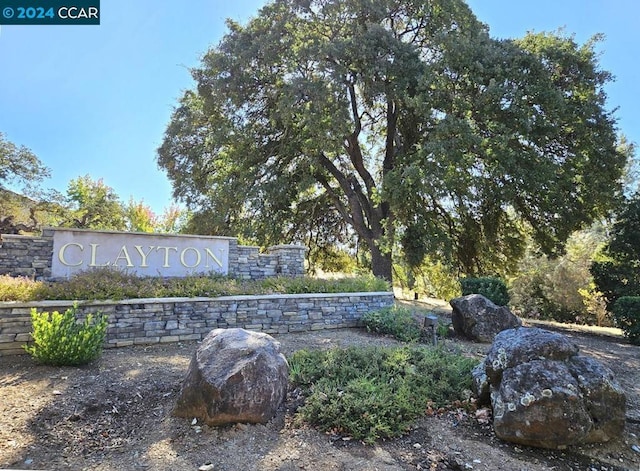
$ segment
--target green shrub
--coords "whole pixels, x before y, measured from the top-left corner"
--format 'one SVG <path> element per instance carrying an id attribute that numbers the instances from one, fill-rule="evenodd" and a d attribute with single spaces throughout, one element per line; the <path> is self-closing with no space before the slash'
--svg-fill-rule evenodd
<path id="1" fill-rule="evenodd" d="M 305 403 L 298 411 L 298 419 L 313 424 L 322 430 L 342 434 L 371 443 L 377 439 L 402 435 L 409 429 L 416 419 L 424 415 L 429 405 L 446 406 L 456 401 L 465 399 L 464 394 L 471 386 L 471 370 L 477 361 L 435 348 L 408 346 L 398 348 L 354 347 L 324 351 L 296 351 L 290 359 L 290 378 L 294 386 L 300 387 L 306 397 Z"/>
<path id="2" fill-rule="evenodd" d="M 37 283 L 22 279 L 19 283 L 9 277 L 0 277 L 0 296 L 7 292 L 7 300 L 0 297 L 0 301 L 4 300 L 19 301 L 46 300 L 112 300 L 166 297 L 213 297 L 229 295 L 321 293 L 389 291 L 390 287 L 387 281 L 371 276 L 363 276 L 328 279 L 305 277 L 294 278 L 282 277 L 269 278 L 262 280 L 242 280 L 216 274 L 178 278 L 140 277 L 128 272 L 111 267 L 105 267 L 86 271 L 74 275 L 68 279 L 47 284 Z"/>
<path id="3" fill-rule="evenodd" d="M 463 296 L 474 294 L 480 294 L 487 298 L 500 307 L 508 304 L 510 299 L 506 284 L 501 279 L 493 277 L 479 277 L 477 278 L 464 278 L 460 280 L 461 287 Z"/>
<path id="4" fill-rule="evenodd" d="M 394 284 L 406 291 L 418 293 L 422 295 L 438 299 L 449 300 L 454 298 L 460 296 L 460 286 L 458 282 L 458 278 L 452 270 L 439 261 L 434 261 L 426 256 L 422 263 L 416 267 L 410 267 L 405 263 L 395 263 L 393 266 L 393 274 Z"/>
<path id="5" fill-rule="evenodd" d="M 525 257 L 519 262 L 519 269 L 509 284 L 510 305 L 520 316 L 562 322 L 607 325 L 612 323 L 612 318 L 608 316 L 601 295 L 596 288 L 590 270 L 594 258 L 600 249 L 605 239 L 604 229 L 598 225 L 573 233 L 569 238 L 565 247 L 565 253 L 556 257 L 541 256 L 534 247 L 530 246 Z"/>
<path id="6" fill-rule="evenodd" d="M 113 267 L 105 267 L 88 270 L 74 275 L 68 279 L 49 284 L 42 299 L 57 300 L 102 300 L 106 299 L 117 300 L 144 297 L 161 297 L 164 292 L 161 278 L 144 278 Z"/>
<path id="7" fill-rule="evenodd" d="M 390 335 L 401 341 L 409 342 L 419 340 L 423 332 L 409 309 L 395 306 L 391 307 L 365 313 L 362 317 L 363 324 L 368 331 L 386 335 Z"/>
<path id="8" fill-rule="evenodd" d="M 640 296 L 640 192 L 637 193 L 624 204 L 610 232 L 610 238 L 599 257 L 592 265 L 591 269 L 597 290 L 601 292 L 607 304 L 607 308 L 612 310 L 618 298 L 629 296 Z"/>
<path id="9" fill-rule="evenodd" d="M 602 293 L 609 310 L 613 310 L 613 307 L 619 298 L 640 295 L 640 261 L 618 261 L 607 260 L 603 261 L 594 261 L 590 269 L 597 289 Z"/>
<path id="10" fill-rule="evenodd" d="M 620 298 L 614 303 L 612 310 L 616 323 L 623 331 L 625 335 L 633 344 L 640 345 L 640 296 L 625 296 Z"/>
<path id="11" fill-rule="evenodd" d="M 79 323 L 76 317 L 77 307 L 75 305 L 62 314 L 56 311 L 52 313 L 46 312 L 38 313 L 35 308 L 31 310 L 33 344 L 25 346 L 25 350 L 40 363 L 56 366 L 67 365 L 80 365 L 85 364 L 99 357 L 101 353 L 106 334 L 107 324 L 107 318 L 102 315 L 95 316 L 88 314 L 83 322 Z"/>
<path id="12" fill-rule="evenodd" d="M 0 275 L 0 301 L 28 301 L 36 299 L 41 295 L 44 285 L 42 282 L 32 280 L 26 277 L 14 277 L 7 275 Z"/>
<path id="13" fill-rule="evenodd" d="M 258 286 L 265 292 L 270 292 L 292 294 L 315 293 L 359 292 L 390 291 L 390 286 L 388 282 L 380 278 L 369 275 L 359 276 L 339 278 L 330 278 L 326 279 L 322 278 L 302 277 L 295 278 L 285 277 L 276 277 L 266 278 L 258 282 Z"/>

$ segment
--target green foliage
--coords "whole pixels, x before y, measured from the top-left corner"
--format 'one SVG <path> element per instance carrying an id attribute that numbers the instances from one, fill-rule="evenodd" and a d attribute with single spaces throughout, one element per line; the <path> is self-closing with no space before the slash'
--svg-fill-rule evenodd
<path id="1" fill-rule="evenodd" d="M 241 280 L 215 274 L 208 276 L 194 276 L 179 278 L 140 277 L 122 270 L 105 267 L 86 271 L 74 275 L 69 279 L 47 284 L 32 281 L 22 278 L 17 279 L 6 276 L 0 276 L 0 301 L 73 300 L 112 300 L 165 297 L 214 297 L 228 295 L 239 295 L 316 293 L 363 292 L 390 291 L 387 281 L 369 275 L 330 279 L 277 277 L 260 280 Z"/>
<path id="2" fill-rule="evenodd" d="M 156 232 L 165 233 L 180 233 L 184 231 L 186 226 L 189 215 L 189 213 L 175 204 L 171 204 L 169 207 L 165 207 L 162 214 L 158 219 L 155 229 Z M 195 234 L 199 232 L 191 232 Z"/>
<path id="3" fill-rule="evenodd" d="M 42 164 L 35 154 L 27 148 L 23 146 L 18 147 L 13 143 L 6 139 L 4 134 L 0 131 L 0 188 L 4 188 L 7 183 L 20 182 L 26 184 L 40 181 L 45 178 L 50 176 L 50 170 Z"/>
<path id="4" fill-rule="evenodd" d="M 11 301 L 18 301 L 31 300 L 39 297 L 44 287 L 44 283 L 25 277 L 14 277 L 7 275 L 0 275 L 0 302 Z"/>
<path id="5" fill-rule="evenodd" d="M 75 305 L 62 314 L 56 311 L 52 313 L 46 312 L 38 313 L 35 308 L 31 310 L 33 344 L 25 346 L 25 350 L 40 363 L 56 366 L 69 365 L 80 365 L 85 364 L 99 357 L 101 353 L 106 334 L 108 323 L 106 316 L 88 314 L 83 322 L 79 323 L 76 317 L 77 306 Z"/>
<path id="6" fill-rule="evenodd" d="M 510 282 L 511 305 L 522 316 L 564 322 L 606 325 L 610 322 L 603 305 L 602 299 L 595 287 L 589 268 L 605 238 L 604 229 L 601 225 L 595 225 L 589 229 L 577 232 L 570 237 L 564 255 L 553 258 L 546 257 L 530 249 L 521 264 L 519 270 Z"/>
<path id="7" fill-rule="evenodd" d="M 406 263 L 397 263 L 393 265 L 394 273 L 394 285 L 401 287 L 404 290 L 415 292 L 433 298 L 448 300 L 452 299 L 460 295 L 460 286 L 457 277 L 452 270 L 439 261 L 433 261 L 430 257 L 426 257 L 418 267 L 411 267 Z"/>
<path id="8" fill-rule="evenodd" d="M 41 299 L 62 300 L 116 300 L 145 297 L 161 297 L 165 294 L 161 278 L 145 278 L 113 268 L 105 267 L 85 271 L 74 275 L 68 279 L 48 284 L 45 292 L 41 294 Z"/>
<path id="9" fill-rule="evenodd" d="M 390 284 L 385 280 L 369 275 L 362 275 L 337 278 L 332 278 L 324 279 L 320 278 L 302 277 L 297 278 L 279 277 L 266 278 L 258 282 L 261 290 L 268 292 L 293 294 L 312 293 L 360 292 L 390 291 Z"/>
<path id="10" fill-rule="evenodd" d="M 591 271 L 596 287 L 603 295 L 606 301 L 607 307 L 610 311 L 618 299 L 625 296 L 635 296 L 640 295 L 640 262 L 628 261 L 615 261 L 608 260 L 604 261 L 594 261 L 591 267 Z"/>
<path id="11" fill-rule="evenodd" d="M 611 310 L 618 298 L 625 296 L 640 296 L 640 192 L 625 203 L 611 231 L 610 239 L 603 251 L 601 259 L 596 261 L 592 264 L 591 269 L 597 289 L 602 293 L 607 303 L 607 307 Z"/>
<path id="12" fill-rule="evenodd" d="M 623 331 L 625 335 L 633 344 L 640 345 L 640 296 L 624 296 L 617 299 L 613 305 L 612 310 L 616 323 Z"/>
<path id="13" fill-rule="evenodd" d="M 142 201 L 136 202 L 131 196 L 128 203 L 124 208 L 124 214 L 126 222 L 126 230 L 132 232 L 145 232 L 147 233 L 154 232 L 159 225 L 159 219 L 153 212 L 149 206 Z"/>
<path id="14" fill-rule="evenodd" d="M 490 300 L 495 304 L 499 306 L 505 306 L 509 303 L 510 299 L 506 284 L 501 279 L 493 277 L 481 277 L 477 278 L 466 278 L 460 279 L 460 283 L 463 297 L 470 294 L 480 294 Z"/>
<path id="15" fill-rule="evenodd" d="M 368 331 L 386 335 L 390 335 L 401 341 L 410 342 L 419 340 L 421 336 L 422 332 L 410 309 L 395 306 L 391 307 L 365 313 L 362 317 L 362 322 Z"/>
<path id="16" fill-rule="evenodd" d="M 305 405 L 298 410 L 299 418 L 315 425 L 322 430 L 345 435 L 371 443 L 380 438 L 395 437 L 407 432 L 416 419 L 424 415 L 429 405 L 446 406 L 457 400 L 464 400 L 464 391 L 471 388 L 471 370 L 477 361 L 439 349 L 414 347 L 388 348 L 370 347 L 362 348 L 353 347 L 326 351 L 298 351 L 289 359 L 291 380 L 294 385 L 302 388 L 306 396 Z"/>
<path id="17" fill-rule="evenodd" d="M 355 273 L 359 267 L 355 256 L 344 250 L 337 249 L 332 246 L 319 246 L 316 245 L 307 252 L 307 260 L 312 274 L 318 270 L 330 273 L 342 273 L 346 274 Z"/>
<path id="18" fill-rule="evenodd" d="M 179 99 L 158 152 L 158 165 L 167 172 L 176 196 L 192 210 L 200 228 L 208 233 L 254 236 L 261 246 L 276 240 L 308 240 L 319 233 L 322 247 L 341 237 L 347 224 L 370 254 L 374 274 L 391 280 L 394 243 L 399 239 L 412 266 L 419 266 L 427 255 L 465 274 L 505 273 L 524 252 L 526 227 L 545 253 L 558 254 L 570 233 L 609 211 L 616 201 L 627 155 L 616 147 L 616 124 L 603 91 L 611 75 L 599 68 L 594 40 L 579 46 L 570 35 L 530 34 L 521 40 L 493 40 L 463 0 L 374 0 L 363 2 L 336 0 L 282 0 L 267 4 L 245 26 L 229 21 L 227 35 L 205 54 L 200 65 L 192 71 L 196 85 Z"/>
<path id="19" fill-rule="evenodd" d="M 125 230 L 125 209 L 121 201 L 113 189 L 105 184 L 102 179 L 94 180 L 88 174 L 70 181 L 67 191 L 67 199 L 68 209 L 67 220 L 63 225 L 67 227 L 109 230 Z"/>

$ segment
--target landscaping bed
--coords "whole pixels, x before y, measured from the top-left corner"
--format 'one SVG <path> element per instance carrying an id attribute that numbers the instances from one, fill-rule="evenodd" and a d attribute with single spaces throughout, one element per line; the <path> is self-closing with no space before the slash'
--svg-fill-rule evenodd
<path id="1" fill-rule="evenodd" d="M 490 425 L 464 409 L 454 409 L 430 415 L 418 421 L 410 433 L 402 437 L 366 445 L 344 436 L 321 433 L 311 427 L 293 424 L 294 412 L 303 400 L 296 391 L 291 391 L 285 404 L 274 419 L 266 425 L 240 425 L 222 428 L 211 428 L 170 416 L 196 342 L 127 347 L 105 351 L 102 357 L 88 366 L 58 368 L 36 365 L 29 356 L 2 357 L 0 364 L 0 468 L 29 469 L 88 469 L 97 470 L 148 469 L 161 470 L 194 469 L 211 464 L 213 470 L 410 470 L 551 470 L 637 470 L 640 465 L 640 453 L 634 451 L 640 431 L 640 347 L 632 346 L 619 337 L 567 331 L 583 352 L 594 356 L 613 370 L 628 396 L 628 418 L 624 437 L 611 443 L 553 451 L 529 448 L 505 443 L 495 438 Z M 276 335 L 286 356 L 302 348 L 329 348 L 356 345 L 400 345 L 394 339 L 372 335 L 360 328 Z M 489 346 L 448 338 L 442 348 L 459 349 L 465 354 L 481 359 Z"/>

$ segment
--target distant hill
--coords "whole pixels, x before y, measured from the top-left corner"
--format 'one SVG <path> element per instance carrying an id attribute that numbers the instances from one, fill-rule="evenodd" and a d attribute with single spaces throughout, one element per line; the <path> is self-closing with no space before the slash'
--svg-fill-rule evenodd
<path id="1" fill-rule="evenodd" d="M 56 225 L 58 221 L 61 207 L 54 203 L 40 203 L 32 199 L 20 194 L 4 188 L 0 188 L 0 233 L 9 234 L 29 234 L 38 233 L 43 226 Z"/>

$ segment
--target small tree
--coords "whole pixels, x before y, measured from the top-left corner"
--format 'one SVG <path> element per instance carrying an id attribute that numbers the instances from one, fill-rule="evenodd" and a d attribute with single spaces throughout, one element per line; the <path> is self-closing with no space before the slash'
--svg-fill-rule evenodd
<path id="1" fill-rule="evenodd" d="M 32 151 L 23 146 L 19 147 L 5 138 L 4 134 L 0 131 L 0 188 L 4 188 L 6 183 L 19 182 L 25 184 L 36 182 L 50 176 L 50 171 L 38 158 Z"/>
<path id="2" fill-rule="evenodd" d="M 591 265 L 591 269 L 597 289 L 602 292 L 607 304 L 607 308 L 611 310 L 618 298 L 625 296 L 640 296 L 640 193 L 636 193 L 624 206 L 612 229 L 610 239 L 602 252 L 602 257 Z"/>
<path id="3" fill-rule="evenodd" d="M 121 201 L 113 189 L 105 184 L 102 179 L 94 180 L 88 175 L 72 180 L 69 184 L 67 192 L 67 203 L 69 207 L 68 219 L 64 226 L 77 228 L 123 230 L 125 229 L 125 209 Z"/>
<path id="4" fill-rule="evenodd" d="M 569 238 L 564 255 L 552 258 L 541 255 L 530 247 L 525 258 L 521 261 L 519 270 L 509 284 L 509 289 L 511 296 L 511 304 L 521 315 L 565 322 L 605 325 L 609 323 L 602 299 L 594 284 L 590 269 L 595 254 L 600 250 L 606 239 L 603 226 L 598 224 L 586 230 L 576 232 Z"/>

